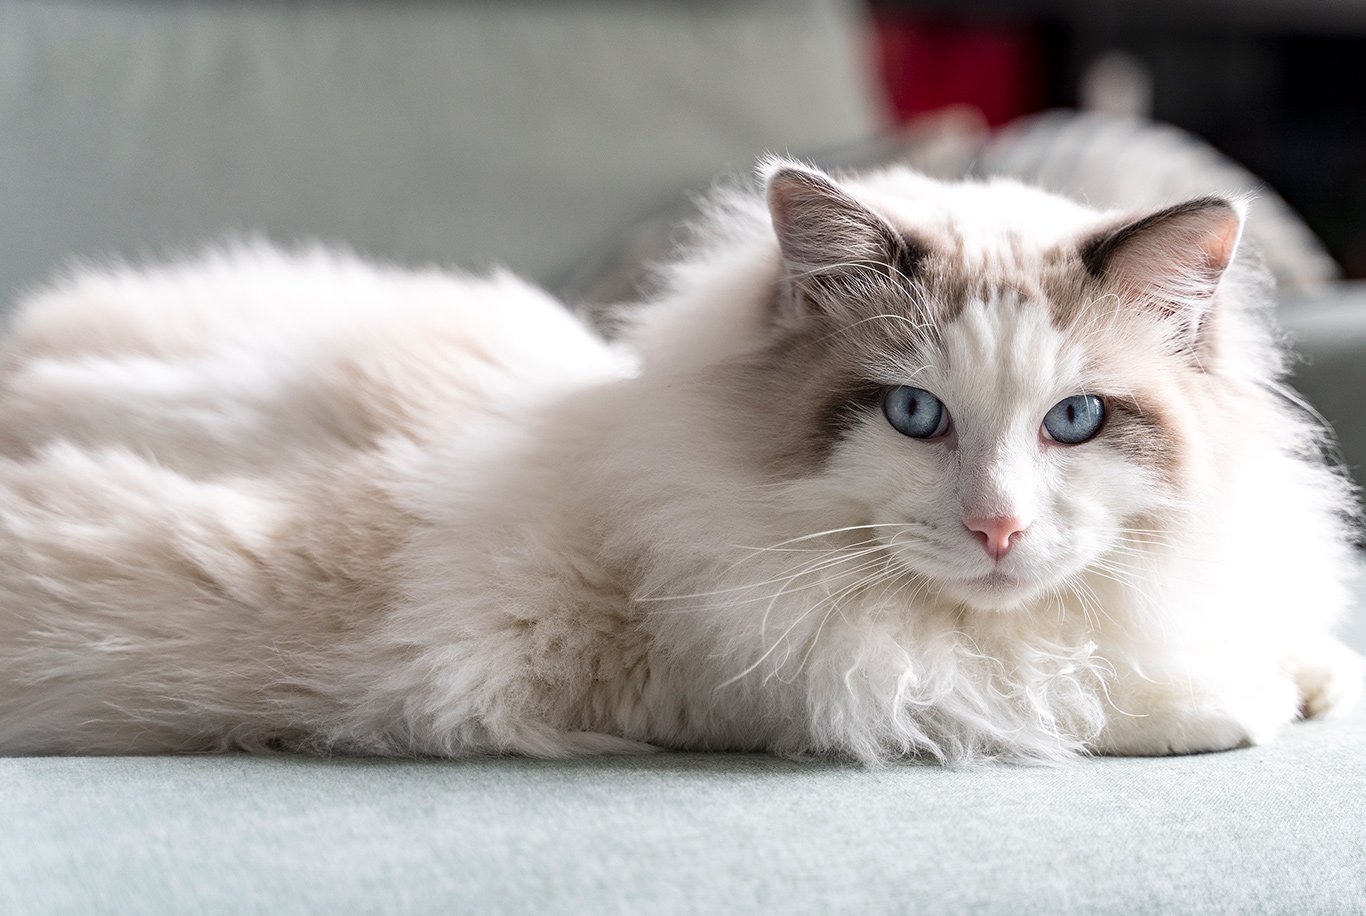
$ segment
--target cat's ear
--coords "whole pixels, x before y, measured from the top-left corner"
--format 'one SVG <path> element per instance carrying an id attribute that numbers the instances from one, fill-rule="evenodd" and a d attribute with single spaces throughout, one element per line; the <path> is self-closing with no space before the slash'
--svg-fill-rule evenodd
<path id="1" fill-rule="evenodd" d="M 782 159 L 764 165 L 768 206 L 783 259 L 783 310 L 791 316 L 813 310 L 828 310 L 850 300 L 868 296 L 873 287 L 885 288 L 890 284 L 902 285 L 909 279 L 924 251 L 823 173 Z"/>
<path id="2" fill-rule="evenodd" d="M 1187 333 L 1196 332 L 1223 275 L 1232 260 L 1242 233 L 1245 208 L 1241 202 L 1218 197 L 1205 197 L 1182 203 L 1100 232 L 1083 241 L 1080 247 L 1081 259 L 1088 273 L 1119 295 L 1122 301 L 1136 302 L 1158 311 L 1163 317 L 1176 319 Z"/>

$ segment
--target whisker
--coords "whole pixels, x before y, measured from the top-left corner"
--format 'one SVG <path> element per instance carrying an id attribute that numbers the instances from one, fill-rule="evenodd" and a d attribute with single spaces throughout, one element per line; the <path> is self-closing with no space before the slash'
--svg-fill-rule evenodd
<path id="1" fill-rule="evenodd" d="M 830 608 L 824 616 L 810 640 L 806 651 L 797 666 L 793 675 L 794 679 L 805 667 L 816 647 L 827 623 L 837 610 L 843 615 L 842 606 L 843 600 L 861 588 L 870 587 L 878 582 L 886 580 L 888 568 L 891 562 L 891 557 L 886 557 L 881 568 L 843 591 L 832 601 Z"/>
<path id="2" fill-rule="evenodd" d="M 783 573 L 766 580 L 751 582 L 710 591 L 667 595 L 637 596 L 634 601 L 648 603 L 711 597 L 748 591 L 764 586 L 788 581 L 825 570 L 884 549 L 879 545 L 841 554 L 830 559 L 816 560 L 795 572 Z"/>
<path id="3" fill-rule="evenodd" d="M 831 529 L 791 538 L 769 546 L 778 547 L 801 542 L 824 536 L 863 529 L 884 528 L 905 528 L 918 523 L 868 523 Z"/>
<path id="4" fill-rule="evenodd" d="M 784 594 L 789 592 L 786 585 L 774 594 L 765 609 L 760 625 L 760 639 L 761 643 L 765 640 L 768 620 L 772 610 L 778 600 Z M 861 565 L 851 570 L 842 571 L 841 575 L 855 575 L 877 564 L 878 559 Z M 823 584 L 823 582 L 818 582 L 817 584 Z"/>
<path id="5" fill-rule="evenodd" d="M 831 596 L 827 596 L 797 617 L 787 627 L 756 660 L 736 675 L 717 685 L 715 689 L 719 690 L 741 680 L 759 668 L 783 643 L 786 639 L 799 625 L 822 607 L 825 601 L 830 600 Z M 833 595 L 842 595 L 849 591 L 867 578 L 841 589 Z M 881 561 L 875 561 L 860 568 L 860 570 L 870 568 L 877 565 Z M 858 571 L 850 571 L 851 576 Z M 761 635 L 764 630 L 761 625 Z"/>
<path id="6" fill-rule="evenodd" d="M 833 548 L 813 548 L 791 547 L 756 547 L 745 545 L 728 545 L 734 548 L 756 553 L 767 552 L 795 552 L 828 553 L 846 549 L 851 549 L 874 543 L 880 543 L 877 538 L 870 538 L 851 544 Z"/>

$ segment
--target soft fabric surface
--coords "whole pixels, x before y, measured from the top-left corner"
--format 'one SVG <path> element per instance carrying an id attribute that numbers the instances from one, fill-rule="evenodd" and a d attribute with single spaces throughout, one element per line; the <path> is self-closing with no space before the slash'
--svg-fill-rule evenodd
<path id="1" fill-rule="evenodd" d="M 1086 760 L 1058 769 L 996 767 L 958 772 L 911 764 L 880 771 L 752 756 L 666 755 L 557 762 L 499 759 L 454 762 L 232 757 L 227 758 L 0 759 L 0 913 L 597 912 L 730 912 L 1349 913 L 1366 911 L 1366 708 L 1342 720 L 1296 724 L 1271 746 L 1197 757 Z M 1366 648 L 1366 622 L 1358 614 L 1351 640 Z"/>
<path id="2" fill-rule="evenodd" d="M 582 252 L 680 189 L 705 184 L 721 169 L 747 170 L 767 150 L 806 152 L 866 138 L 884 123 L 859 41 L 860 7 L 852 0 L 745 0 L 741 2 L 443 2 L 388 0 L 382 3 L 233 0 L 176 4 L 159 0 L 0 0 L 0 312 L 15 290 L 42 280 L 70 256 L 162 254 L 240 233 L 335 240 L 406 263 L 432 261 L 479 270 L 497 262 L 547 283 L 573 268 Z"/>
<path id="3" fill-rule="evenodd" d="M 912 911 L 981 908 L 994 912 L 1359 912 L 1366 907 L 1366 859 L 1362 839 L 1366 721 L 1359 715 L 1347 722 L 1297 725 L 1281 744 L 1261 749 L 1168 760 L 1099 760 L 1055 770 L 997 769 L 963 772 L 909 766 L 882 772 L 743 756 L 665 756 L 570 762 L 489 760 L 459 763 L 227 758 L 3 761 L 2 907 L 5 912 L 533 912 L 724 912 L 777 908 L 807 912 Z"/>

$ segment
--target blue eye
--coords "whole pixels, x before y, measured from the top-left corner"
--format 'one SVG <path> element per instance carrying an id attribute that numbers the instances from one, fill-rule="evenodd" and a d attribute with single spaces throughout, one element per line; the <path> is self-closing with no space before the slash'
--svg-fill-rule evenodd
<path id="1" fill-rule="evenodd" d="M 898 386 L 887 389 L 883 401 L 883 411 L 890 425 L 899 432 L 911 438 L 928 439 L 942 435 L 948 428 L 948 413 L 941 401 L 934 395 L 923 389 L 907 386 Z"/>
<path id="2" fill-rule="evenodd" d="M 1101 430 L 1105 417 L 1104 404 L 1100 398 L 1090 395 L 1076 395 L 1062 400 L 1049 410 L 1043 421 L 1043 429 L 1047 438 L 1065 444 L 1077 444 L 1090 440 Z"/>

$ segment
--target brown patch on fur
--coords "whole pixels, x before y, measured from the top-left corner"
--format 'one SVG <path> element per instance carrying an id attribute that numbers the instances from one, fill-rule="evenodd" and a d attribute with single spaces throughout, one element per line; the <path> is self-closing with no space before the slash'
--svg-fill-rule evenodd
<path id="1" fill-rule="evenodd" d="M 1106 400 L 1107 414 L 1105 425 L 1100 434 L 1105 443 L 1113 447 L 1135 463 L 1153 469 L 1163 482 L 1175 488 L 1181 480 L 1183 458 L 1178 436 L 1168 414 L 1156 401 L 1125 396 L 1108 396 Z"/>
<path id="2" fill-rule="evenodd" d="M 817 472 L 828 458 L 853 416 L 837 407 L 838 393 L 867 383 L 866 379 L 851 378 L 832 353 L 833 348 L 813 334 L 801 334 L 794 340 L 786 336 L 771 347 L 750 358 L 723 367 L 713 382 L 733 394 L 736 404 L 739 441 L 754 443 L 760 461 L 772 472 L 780 476 L 801 477 Z"/>
<path id="3" fill-rule="evenodd" d="M 809 317 L 806 323 L 779 333 L 766 348 L 722 367 L 710 382 L 722 388 L 737 407 L 735 422 L 741 424 L 735 440 L 754 443 L 758 460 L 776 474 L 790 478 L 818 473 L 842 437 L 863 418 L 876 412 L 887 381 L 873 378 L 870 365 L 880 357 L 896 357 L 913 366 L 926 359 L 940 328 L 962 309 L 962 303 L 945 298 L 926 283 L 913 287 L 889 281 L 863 301 L 846 300 L 836 312 Z"/>
<path id="4" fill-rule="evenodd" d="M 857 424 L 870 409 L 876 409 L 881 403 L 886 386 L 877 382 L 852 380 L 830 392 L 817 415 L 818 438 L 832 444 Z"/>
<path id="5" fill-rule="evenodd" d="M 945 258 L 941 257 L 928 265 L 921 275 L 927 301 L 933 305 L 931 317 L 937 328 L 956 321 L 981 286 Z"/>
<path id="6" fill-rule="evenodd" d="M 1065 246 L 1053 249 L 1045 253 L 1039 273 L 1039 286 L 1042 300 L 1046 303 L 1053 326 L 1065 332 L 1078 326 L 1093 318 L 1103 306 L 1102 300 L 1109 295 L 1102 285 L 1089 276 L 1074 249 Z"/>

